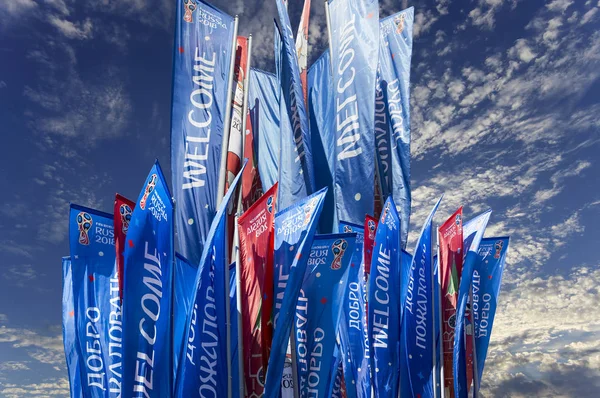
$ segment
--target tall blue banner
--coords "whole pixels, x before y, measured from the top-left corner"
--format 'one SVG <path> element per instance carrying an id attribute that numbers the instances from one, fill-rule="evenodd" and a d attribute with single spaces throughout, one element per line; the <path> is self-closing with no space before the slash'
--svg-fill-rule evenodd
<path id="1" fill-rule="evenodd" d="M 179 365 L 176 383 L 175 397 L 216 397 L 226 393 L 228 384 L 227 349 L 227 327 L 226 300 L 230 300 L 228 293 L 230 280 L 226 280 L 226 249 L 226 211 L 229 202 L 243 173 L 247 159 L 225 195 L 211 226 L 195 280 L 192 292 L 192 304 L 186 318 L 187 329 L 182 356 Z"/>
<path id="2" fill-rule="evenodd" d="M 333 91 L 329 51 L 327 50 L 313 63 L 308 72 L 307 82 L 308 86 L 308 101 L 310 120 L 311 144 L 312 144 L 314 167 L 318 172 L 315 173 L 315 182 L 317 190 L 327 186 L 330 192 L 334 192 L 335 149 L 334 120 Z M 336 216 L 334 195 L 328 195 L 325 200 L 323 213 L 319 221 L 319 231 L 324 232 L 334 231 L 336 223 Z"/>
<path id="3" fill-rule="evenodd" d="M 474 269 L 478 256 L 478 250 L 491 214 L 491 210 L 488 210 L 463 225 L 463 236 L 465 256 L 459 287 L 453 353 L 453 370 L 455 394 L 457 398 L 467 398 L 469 387 L 467 383 L 465 327 L 465 318 Z"/>
<path id="4" fill-rule="evenodd" d="M 332 234 L 330 235 L 317 235 L 313 241 L 308 260 L 307 269 L 296 305 L 295 324 L 296 360 L 298 372 L 299 390 L 300 397 L 325 397 L 331 384 L 332 370 L 337 332 L 347 287 L 347 271 L 354 254 L 356 234 Z"/>
<path id="5" fill-rule="evenodd" d="M 401 221 L 401 247 L 405 248 L 407 240 L 411 209 L 410 160 L 410 72 L 413 36 L 414 7 L 380 20 L 379 67 L 375 100 L 375 136 L 379 183 L 381 187 L 383 198 L 392 195 L 397 206 Z"/>
<path id="6" fill-rule="evenodd" d="M 249 77 L 250 83 L 249 83 L 248 106 L 250 113 L 254 138 L 255 149 L 257 156 L 259 173 L 263 189 L 265 192 L 273 186 L 278 180 L 278 163 L 280 142 L 279 115 L 279 85 L 275 75 L 257 69 L 251 68 Z"/>
<path id="7" fill-rule="evenodd" d="M 193 295 L 194 281 L 195 281 L 198 268 L 191 263 L 177 252 L 175 262 L 174 280 L 173 311 L 173 373 L 176 378 L 179 361 L 182 355 L 182 351 L 185 346 L 184 342 L 187 338 L 186 327 L 186 321 L 190 308 Z"/>
<path id="8" fill-rule="evenodd" d="M 429 398 L 434 398 L 433 368 L 434 322 L 433 308 L 434 310 L 433 276 L 432 220 L 442 199 L 441 197 L 431 211 L 422 229 L 421 234 L 416 246 L 408 275 L 406 294 L 405 300 L 401 304 L 402 310 L 400 350 L 401 386 L 401 396 Z"/>
<path id="9" fill-rule="evenodd" d="M 329 0 L 331 34 L 330 41 L 332 52 L 334 99 L 335 114 L 334 118 L 335 144 L 335 201 L 338 219 L 358 224 L 364 223 L 365 214 L 374 214 L 375 154 L 374 120 L 375 90 L 379 33 L 379 5 L 377 0 Z"/>
<path id="10" fill-rule="evenodd" d="M 127 235 L 124 256 L 124 282 L 123 295 L 124 299 L 123 318 L 123 375 L 122 392 L 124 396 L 163 397 L 171 395 L 173 387 L 172 306 L 174 260 L 174 210 L 170 192 L 159 164 L 155 162 L 142 188 L 133 211 Z"/>
<path id="11" fill-rule="evenodd" d="M 219 171 L 226 109 L 228 82 L 233 46 L 234 22 L 233 18 L 201 0 L 190 1 L 178 0 L 176 8 L 176 23 L 174 52 L 171 139 L 171 158 L 172 180 L 177 208 L 177 230 L 180 253 L 193 264 L 199 264 L 203 246 L 216 210 Z"/>
<path id="12" fill-rule="evenodd" d="M 346 393 L 348 398 L 371 398 L 371 385 L 369 343 L 367 324 L 366 298 L 367 293 L 363 259 L 364 231 L 363 225 L 358 225 L 340 221 L 339 231 L 346 233 L 357 233 L 356 243 L 350 266 L 347 271 L 348 287 L 344 292 L 343 307 L 339 329 L 339 339 L 346 386 Z"/>
<path id="13" fill-rule="evenodd" d="M 294 318 L 296 304 L 307 267 L 307 262 L 327 189 L 325 188 L 316 193 L 277 213 L 275 217 L 274 228 L 275 232 L 274 253 L 274 307 L 272 313 L 274 329 L 270 355 L 266 378 L 264 398 L 274 398 L 279 396 L 286 352 L 289 338 Z"/>
<path id="14" fill-rule="evenodd" d="M 71 398 L 79 398 L 83 396 L 79 354 L 76 347 L 77 341 L 77 336 L 75 328 L 75 317 L 72 272 L 71 257 L 62 257 L 63 284 L 62 307 L 62 317 L 63 323 L 62 327 L 63 333 L 63 341 L 65 352 L 66 362 L 69 376 L 70 394 Z"/>
<path id="15" fill-rule="evenodd" d="M 372 383 L 375 397 L 396 397 L 398 393 L 400 325 L 401 315 L 401 275 L 400 220 L 393 200 L 390 196 L 385 203 L 376 232 L 369 283 L 368 296 L 368 329 L 371 360 Z"/>
<path id="16" fill-rule="evenodd" d="M 477 369 L 479 377 L 478 381 L 481 381 L 486 358 L 496 311 L 506 256 L 509 244 L 509 237 L 499 237 L 497 238 L 486 238 L 482 239 L 479 246 L 478 255 L 474 268 L 472 281 L 473 299 L 472 306 L 475 329 L 475 349 L 477 360 Z"/>
<path id="17" fill-rule="evenodd" d="M 281 42 L 282 46 L 280 68 L 281 95 L 280 100 L 281 118 L 281 160 L 280 164 L 281 170 L 279 194 L 279 203 L 282 209 L 286 207 L 308 195 L 312 194 L 315 190 L 311 141 L 298 61 L 295 45 L 294 36 L 286 7 L 282 0 L 276 0 L 281 29 Z M 286 118 L 289 123 L 284 123 Z"/>
<path id="18" fill-rule="evenodd" d="M 123 344 L 122 346 L 123 324 L 116 261 L 116 253 L 114 239 L 113 215 L 72 204 L 70 208 L 69 235 L 73 300 L 73 312 L 75 331 L 75 345 L 77 352 L 83 397 L 118 397 L 121 393 Z"/>

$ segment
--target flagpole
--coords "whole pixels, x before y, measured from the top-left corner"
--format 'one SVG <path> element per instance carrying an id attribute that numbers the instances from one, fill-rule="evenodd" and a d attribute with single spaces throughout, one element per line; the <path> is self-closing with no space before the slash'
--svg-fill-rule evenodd
<path id="1" fill-rule="evenodd" d="M 471 306 L 470 313 L 470 317 L 472 332 L 471 336 L 472 342 L 473 367 L 473 398 L 479 398 L 479 378 L 477 360 L 475 340 L 475 329 L 474 316 L 473 293 L 472 285 L 471 284 L 470 293 L 470 300 Z"/>
<path id="2" fill-rule="evenodd" d="M 432 342 L 433 340 L 433 394 L 434 398 L 439 398 L 437 392 L 437 384 L 439 376 L 437 372 L 438 371 L 437 362 L 437 353 L 436 336 L 434 332 Z M 435 274 L 434 264 L 434 255 L 432 250 L 430 254 L 432 267 L 431 266 L 431 270 L 432 292 L 431 290 L 432 304 L 431 302 L 432 310 L 433 320 L 435 323 L 435 309 L 437 304 L 435 298 L 435 294 L 433 289 L 435 288 L 435 282 L 434 278 Z M 434 242 L 434 232 L 436 229 L 432 227 L 430 230 L 430 236 L 432 247 Z M 438 268 L 439 266 L 439 257 L 438 259 Z M 435 332 L 435 324 L 433 329 Z M 435 235 L 436 239 L 437 239 L 437 234 Z M 439 274 L 439 267 L 438 269 L 438 276 Z M 437 240 L 436 245 L 437 247 Z"/>
<path id="3" fill-rule="evenodd" d="M 333 77 L 333 59 L 332 40 L 331 27 L 330 16 L 328 0 L 325 0 L 325 12 L 327 25 L 327 29 L 329 44 L 328 42 L 329 47 L 330 61 L 330 69 Z"/>
<path id="4" fill-rule="evenodd" d="M 437 238 L 438 236 L 437 245 L 438 271 L 438 276 L 439 300 L 437 303 L 439 310 L 440 315 L 438 319 L 440 334 L 440 345 L 442 349 L 440 351 L 440 398 L 445 398 L 445 387 L 444 389 L 445 381 L 444 372 L 443 339 L 443 324 L 442 317 L 443 319 L 442 306 L 442 291 L 441 268 L 441 263 L 439 241 L 439 227 L 437 230 Z"/>
<path id="5" fill-rule="evenodd" d="M 226 168 L 226 163 L 231 122 L 232 94 L 232 88 L 237 46 L 238 15 L 236 15 L 234 19 L 234 24 L 232 48 L 229 73 L 224 121 L 223 126 L 223 133 L 218 181 L 217 200 L 217 207 L 219 206 L 225 194 Z"/>

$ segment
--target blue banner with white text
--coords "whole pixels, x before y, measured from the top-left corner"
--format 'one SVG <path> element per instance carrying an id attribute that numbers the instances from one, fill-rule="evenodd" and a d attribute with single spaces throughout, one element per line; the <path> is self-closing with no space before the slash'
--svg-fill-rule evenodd
<path id="1" fill-rule="evenodd" d="M 470 294 L 471 285 L 474 269 L 478 256 L 478 250 L 491 214 L 491 210 L 488 210 L 463 225 L 463 236 L 465 257 L 459 287 L 454 339 L 453 360 L 453 370 L 455 394 L 457 398 L 467 398 L 470 386 L 467 383 L 467 367 L 465 332 L 465 319 L 467 308 L 467 304 Z"/>
<path id="2" fill-rule="evenodd" d="M 401 391 L 401 396 L 406 396 L 428 398 L 434 398 L 433 368 L 434 322 L 433 311 L 434 307 L 433 280 L 432 220 L 442 199 L 440 198 L 431 211 L 423 226 L 419 239 L 415 248 L 407 280 L 406 296 L 402 304 L 401 336 L 400 345 Z"/>
<path id="3" fill-rule="evenodd" d="M 333 76 L 335 114 L 334 118 L 335 144 L 335 202 L 338 219 L 358 224 L 363 223 L 365 215 L 374 213 L 375 155 L 374 120 L 375 90 L 379 33 L 379 5 L 377 0 L 329 0 L 331 35 L 330 39 Z"/>
<path id="4" fill-rule="evenodd" d="M 176 253 L 175 263 L 174 280 L 173 284 L 174 288 L 173 303 L 173 361 L 174 359 L 173 372 L 175 379 L 176 377 L 179 362 L 181 358 L 184 345 L 184 341 L 187 337 L 186 328 L 186 321 L 187 315 L 190 309 L 193 293 L 194 283 L 198 268 L 192 264 L 180 254 Z"/>
<path id="5" fill-rule="evenodd" d="M 410 72 L 413 36 L 414 7 L 408 9 L 380 20 L 379 60 L 379 72 L 377 82 L 375 105 L 375 136 L 379 183 L 381 187 L 383 198 L 392 195 L 397 206 L 401 221 L 401 236 L 402 248 L 406 246 L 410 221 L 411 203 L 410 168 L 410 113 L 409 100 Z"/>
<path id="6" fill-rule="evenodd" d="M 275 398 L 279 396 L 281 389 L 281 383 L 288 342 L 294 318 L 296 302 L 301 289 L 307 267 L 307 262 L 327 189 L 325 188 L 312 195 L 277 213 L 275 217 L 274 228 L 275 232 L 274 253 L 274 304 L 272 315 L 274 328 L 270 355 L 266 378 L 264 398 Z"/>
<path id="7" fill-rule="evenodd" d="M 173 383 L 172 320 L 172 298 L 174 251 L 174 210 L 170 192 L 159 164 L 155 162 L 138 197 L 127 232 L 124 256 L 124 282 L 123 295 L 124 299 L 123 318 L 123 377 L 122 390 L 124 396 L 143 397 L 164 397 L 172 394 Z"/>
<path id="8" fill-rule="evenodd" d="M 75 346 L 79 360 L 79 370 L 82 386 L 83 397 L 117 397 L 121 394 L 122 372 L 122 325 L 118 275 L 116 267 L 116 253 L 114 239 L 113 215 L 73 204 L 70 207 L 69 234 L 73 303 L 73 312 L 75 331 Z"/>
<path id="9" fill-rule="evenodd" d="M 300 397 L 325 397 L 330 386 L 337 332 L 347 287 L 347 271 L 354 254 L 356 234 L 344 234 L 317 235 L 313 241 L 308 259 L 307 268 L 296 306 L 294 335 L 296 344 L 296 360 L 298 372 L 299 393 Z"/>
<path id="10" fill-rule="evenodd" d="M 66 362 L 69 376 L 70 392 L 70 397 L 75 398 L 79 398 L 83 396 L 81 375 L 80 368 L 80 359 L 76 345 L 77 343 L 77 336 L 75 328 L 75 317 L 72 272 L 72 266 L 70 257 L 62 257 L 62 268 L 63 274 L 62 317 L 63 323 L 62 327 L 63 333 L 63 340 Z"/>
<path id="11" fill-rule="evenodd" d="M 221 151 L 228 148 L 221 148 L 224 132 L 226 103 L 231 59 L 233 48 L 234 21 L 232 17 L 200 0 L 188 1 L 177 1 L 174 58 L 171 133 L 171 160 L 172 180 L 177 208 L 177 230 L 180 253 L 193 264 L 199 264 L 202 251 L 216 208 Z"/>

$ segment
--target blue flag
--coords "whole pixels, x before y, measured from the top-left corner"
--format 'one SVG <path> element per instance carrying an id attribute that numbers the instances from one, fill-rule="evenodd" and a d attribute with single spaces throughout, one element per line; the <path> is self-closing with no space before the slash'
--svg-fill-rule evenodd
<path id="1" fill-rule="evenodd" d="M 173 317 L 173 370 L 174 378 L 176 378 L 179 361 L 182 356 L 183 347 L 185 346 L 184 341 L 187 337 L 186 328 L 186 321 L 190 308 L 193 295 L 194 282 L 197 274 L 197 266 L 190 264 L 190 262 L 177 252 L 175 262 L 174 280 L 173 284 L 174 288 Z"/>
<path id="2" fill-rule="evenodd" d="M 63 332 L 63 341 L 65 352 L 66 362 L 69 375 L 70 395 L 73 398 L 79 398 L 83 396 L 80 368 L 81 364 L 76 346 L 77 340 L 77 336 L 75 328 L 75 317 L 72 272 L 71 257 L 62 257 L 63 285 L 62 306 Z"/>
<path id="3" fill-rule="evenodd" d="M 441 336 L 440 332 L 442 323 L 441 318 L 441 290 L 439 274 L 439 264 L 437 254 L 434 257 L 434 275 L 433 277 L 434 309 L 433 313 L 434 317 L 434 334 L 436 353 L 436 359 L 435 368 L 437 384 L 435 386 L 437 392 L 435 396 L 441 397 L 442 374 L 441 373 L 441 363 L 443 356 L 443 350 Z"/>
<path id="4" fill-rule="evenodd" d="M 298 61 L 293 33 L 286 7 L 282 0 L 276 0 L 281 29 L 281 47 L 280 73 L 281 95 L 280 100 L 281 118 L 281 148 L 279 204 L 283 208 L 287 207 L 296 201 L 308 195 L 312 194 L 315 190 L 311 141 Z"/>
<path id="5" fill-rule="evenodd" d="M 280 139 L 279 124 L 279 86 L 275 75 L 251 67 L 249 81 L 248 107 L 250 113 L 254 138 L 254 143 L 258 161 L 258 169 L 263 189 L 265 192 L 273 186 L 278 180 L 278 166 Z"/>
<path id="6" fill-rule="evenodd" d="M 219 396 L 227 391 L 227 361 L 231 358 L 227 357 L 226 334 L 227 336 L 226 300 L 230 300 L 227 293 L 230 281 L 225 278 L 227 264 L 226 259 L 226 212 L 228 204 L 234 192 L 246 166 L 247 160 L 244 160 L 243 166 L 225 195 L 211 226 L 192 290 L 192 304 L 186 318 L 187 330 L 185 344 L 179 366 L 176 385 L 176 397 Z"/>
<path id="7" fill-rule="evenodd" d="M 488 210 L 463 225 L 463 235 L 465 258 L 462 271 L 458 295 L 456 320 L 453 353 L 453 370 L 455 394 L 457 398 L 467 398 L 469 387 L 467 384 L 467 369 L 465 331 L 465 318 L 474 269 L 478 256 L 478 249 L 491 214 L 491 210 Z"/>
<path id="8" fill-rule="evenodd" d="M 414 7 L 408 9 L 388 17 L 380 21 L 379 60 L 379 70 L 376 89 L 375 110 L 375 136 L 379 183 L 381 187 L 383 198 L 392 195 L 397 206 L 401 221 L 401 238 L 402 248 L 406 246 L 410 221 L 411 203 L 410 168 L 410 113 L 409 102 L 410 70 L 412 54 Z"/>
<path id="9" fill-rule="evenodd" d="M 318 171 L 315 175 L 315 182 L 317 190 L 326 187 L 333 193 L 335 161 L 335 148 L 334 121 L 333 92 L 329 51 L 327 49 L 313 64 L 309 69 L 307 77 L 310 121 L 311 141 L 313 153 L 314 168 Z M 319 222 L 319 231 L 324 232 L 334 231 L 334 227 L 337 223 L 334 199 L 334 195 L 328 195 L 325 199 L 324 210 Z"/>
<path id="10" fill-rule="evenodd" d="M 473 293 L 473 301 L 472 305 L 475 328 L 475 350 L 477 358 L 477 369 L 479 377 L 479 381 L 481 381 L 485 362 L 487 355 L 500 289 L 509 242 L 509 237 L 500 237 L 498 238 L 483 238 L 479 246 L 478 255 L 475 265 L 472 279 Z"/>
<path id="11" fill-rule="evenodd" d="M 172 180 L 177 208 L 177 230 L 180 252 L 193 264 L 198 264 L 211 223 L 216 212 L 216 206 L 222 141 L 223 137 L 225 109 L 231 104 L 226 104 L 229 72 L 233 47 L 234 22 L 233 18 L 203 1 L 177 1 L 173 77 L 171 136 L 171 158 Z"/>
<path id="12" fill-rule="evenodd" d="M 368 296 L 368 329 L 371 360 L 372 383 L 375 397 L 396 397 L 398 391 L 400 323 L 401 277 L 400 221 L 393 200 L 390 196 L 384 206 L 376 232 L 369 283 Z"/>
<path id="13" fill-rule="evenodd" d="M 236 273 L 236 263 L 234 262 L 229 267 L 229 288 L 230 310 L 230 347 L 232 376 L 231 374 L 232 382 L 232 398 L 239 398 L 239 361 L 238 338 L 237 338 L 239 331 L 238 327 L 237 296 Z"/>
<path id="14" fill-rule="evenodd" d="M 401 338 L 400 354 L 401 368 L 401 396 L 433 398 L 433 347 L 434 343 L 433 286 L 432 220 L 442 199 L 441 197 L 434 206 L 425 222 L 415 249 L 408 276 L 406 296 L 402 303 Z"/>
<path id="15" fill-rule="evenodd" d="M 330 0 L 329 5 L 333 74 L 334 100 L 335 112 L 334 119 L 335 143 L 335 200 L 338 219 L 359 224 L 363 223 L 365 215 L 374 213 L 374 171 L 376 166 L 375 157 L 374 120 L 375 90 L 377 62 L 378 58 L 379 22 L 378 13 L 380 4 L 375 0 Z"/>
<path id="16" fill-rule="evenodd" d="M 134 209 L 127 234 L 124 256 L 124 282 L 123 295 L 124 299 L 123 318 L 123 376 L 122 391 L 124 396 L 166 397 L 172 394 L 173 384 L 172 310 L 174 247 L 173 215 L 174 211 L 170 192 L 159 164 L 155 162 L 145 182 Z"/>
<path id="17" fill-rule="evenodd" d="M 295 324 L 296 359 L 298 372 L 299 388 L 300 397 L 325 397 L 329 389 L 336 344 L 336 337 L 347 285 L 347 270 L 353 256 L 356 238 L 356 234 L 333 234 L 329 235 L 319 235 L 314 238 L 310 252 L 307 269 L 296 305 Z"/>
<path id="18" fill-rule="evenodd" d="M 339 346 L 335 345 L 335 351 L 333 365 L 331 371 L 332 378 L 331 378 L 329 390 L 326 397 L 337 398 L 342 398 L 343 396 L 342 387 L 343 377 L 344 379 L 343 372 L 344 374 L 342 361 L 343 361 L 341 353 L 339 350 Z"/>
<path id="19" fill-rule="evenodd" d="M 76 347 L 79 364 L 83 397 L 117 397 L 121 394 L 122 370 L 122 315 L 116 264 L 116 253 L 114 241 L 113 215 L 72 204 L 70 208 L 69 234 L 71 261 L 71 267 Z"/>
<path id="20" fill-rule="evenodd" d="M 357 234 L 356 243 L 350 266 L 347 272 L 348 278 L 348 287 L 344 293 L 343 309 L 339 329 L 339 337 L 346 389 L 347 398 L 371 398 L 371 384 L 369 346 L 369 342 L 367 326 L 366 297 L 367 293 L 363 259 L 364 231 L 364 226 L 340 221 L 339 228 L 340 232 Z"/>
<path id="21" fill-rule="evenodd" d="M 274 252 L 274 306 L 272 314 L 274 329 L 265 386 L 265 398 L 274 398 L 279 396 L 286 352 L 289 338 L 294 318 L 295 307 L 307 267 L 307 262 L 320 213 L 327 190 L 323 189 L 276 214 L 274 226 L 275 233 Z"/>

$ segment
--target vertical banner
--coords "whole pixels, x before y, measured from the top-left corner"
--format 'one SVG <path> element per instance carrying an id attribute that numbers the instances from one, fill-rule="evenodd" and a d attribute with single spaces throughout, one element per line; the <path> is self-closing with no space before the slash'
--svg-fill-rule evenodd
<path id="1" fill-rule="evenodd" d="M 379 72 L 377 81 L 375 105 L 375 136 L 379 183 L 383 197 L 392 195 L 397 206 L 401 221 L 401 237 L 402 247 L 406 248 L 411 208 L 410 163 L 410 69 L 412 56 L 414 8 L 411 7 L 403 11 L 380 20 L 379 61 Z"/>
<path id="2" fill-rule="evenodd" d="M 278 397 L 281 389 L 281 381 L 284 368 L 285 355 L 294 318 L 296 304 L 302 284 L 313 239 L 327 189 L 322 189 L 314 194 L 277 213 L 275 218 L 274 267 L 274 289 L 273 293 L 274 303 L 272 317 L 274 326 L 272 344 L 267 372 L 264 397 L 269 398 Z"/>
<path id="3" fill-rule="evenodd" d="M 77 341 L 77 336 L 75 326 L 75 315 L 73 289 L 72 266 L 70 257 L 62 257 L 63 284 L 62 307 L 62 321 L 63 341 L 66 361 L 69 377 L 70 393 L 70 397 L 75 398 L 79 398 L 83 396 L 81 375 L 80 370 L 80 358 L 76 347 Z"/>
<path id="4" fill-rule="evenodd" d="M 128 230 L 135 204 L 136 203 L 118 194 L 116 194 L 113 213 L 114 219 L 114 228 L 115 240 L 116 258 L 119 282 L 119 294 L 122 301 L 123 298 L 124 263 L 124 256 L 126 235 Z"/>
<path id="5" fill-rule="evenodd" d="M 311 0 L 304 0 L 304 4 L 296 39 L 295 45 L 298 61 L 300 77 L 305 105 L 308 109 L 308 90 L 307 81 L 308 59 L 308 42 L 309 24 Z"/>
<path id="6" fill-rule="evenodd" d="M 183 352 L 179 366 L 174 396 L 181 397 L 201 397 L 208 396 L 215 397 L 228 391 L 228 357 L 226 300 L 231 300 L 227 293 L 230 282 L 226 277 L 226 248 L 226 210 L 243 172 L 245 162 L 241 172 L 236 177 L 225 195 L 211 226 L 201 259 L 194 283 L 190 308 L 186 318 L 186 329 Z"/>
<path id="7" fill-rule="evenodd" d="M 340 232 L 349 233 L 357 233 L 356 242 L 350 265 L 347 272 L 348 286 L 344 293 L 343 307 L 339 329 L 339 338 L 344 375 L 347 388 L 347 397 L 352 398 L 370 398 L 371 392 L 371 385 L 369 345 L 369 340 L 367 326 L 367 313 L 366 309 L 367 295 L 363 256 L 364 238 L 364 227 L 358 225 L 340 221 L 339 228 Z"/>
<path id="8" fill-rule="evenodd" d="M 332 234 L 330 235 L 317 235 L 313 241 L 308 259 L 307 268 L 296 305 L 294 334 L 295 340 L 300 397 L 326 397 L 332 376 L 332 366 L 336 344 L 336 337 L 344 300 L 344 292 L 347 287 L 347 271 L 354 253 L 356 234 Z"/>
<path id="9" fill-rule="evenodd" d="M 452 362 L 454 343 L 454 330 L 456 323 L 456 306 L 459 282 L 463 263 L 463 222 L 462 207 L 461 207 L 441 225 L 438 230 L 439 254 L 439 267 L 441 294 L 440 298 L 441 302 L 442 334 L 442 352 L 444 369 L 443 382 L 446 398 L 454 398 L 454 388 L 452 366 Z"/>
<path id="10" fill-rule="evenodd" d="M 368 282 L 368 280 L 371 270 L 371 266 L 372 260 L 373 250 L 375 243 L 376 232 L 378 223 L 377 219 L 367 214 L 364 221 L 364 254 L 363 252 L 365 273 Z"/>
<path id="11" fill-rule="evenodd" d="M 173 207 L 171 196 L 164 176 L 159 164 L 155 162 L 145 182 L 134 209 L 127 235 L 125 254 L 123 326 L 123 378 L 122 391 L 124 396 L 164 397 L 172 394 L 173 383 L 172 362 L 173 358 L 172 345 L 172 295 L 174 254 Z"/>
<path id="12" fill-rule="evenodd" d="M 177 252 L 175 260 L 175 266 L 173 288 L 174 286 L 173 303 L 173 374 L 176 379 L 179 362 L 182 358 L 183 347 L 185 347 L 185 341 L 187 336 L 186 329 L 186 318 L 190 310 L 193 293 L 194 283 L 198 268 L 191 263 Z"/>
<path id="13" fill-rule="evenodd" d="M 121 392 L 122 374 L 122 332 L 121 305 L 115 255 L 113 218 L 110 214 L 72 204 L 70 207 L 69 236 L 73 290 L 73 312 L 75 327 L 76 350 L 80 365 L 80 374 L 83 397 L 118 397 Z"/>
<path id="14" fill-rule="evenodd" d="M 276 0 L 281 28 L 281 41 L 282 47 L 281 56 L 280 81 L 281 87 L 280 110 L 282 129 L 286 126 L 284 118 L 288 120 L 288 125 L 291 129 L 291 135 L 281 132 L 281 159 L 280 164 L 281 170 L 279 198 L 281 207 L 287 207 L 296 201 L 313 193 L 315 188 L 312 153 L 309 127 L 301 81 L 295 45 L 293 39 L 293 34 L 287 10 L 282 0 Z"/>
<path id="15" fill-rule="evenodd" d="M 500 237 L 498 238 L 483 238 L 479 246 L 478 256 L 475 264 L 472 281 L 473 291 L 473 299 L 472 308 L 474 317 L 475 329 L 475 350 L 477 358 L 478 381 L 482 379 L 484 364 L 486 359 L 496 311 L 504 267 L 509 244 L 509 237 Z"/>
<path id="16" fill-rule="evenodd" d="M 385 203 L 377 229 L 373 251 L 372 265 L 369 278 L 368 301 L 368 329 L 371 360 L 372 383 L 375 397 L 396 397 L 398 393 L 400 324 L 401 316 L 401 275 L 400 220 L 393 200 L 390 196 Z"/>
<path id="17" fill-rule="evenodd" d="M 232 386 L 231 390 L 232 394 L 232 398 L 244 398 L 244 396 L 240 397 L 239 378 L 239 356 L 240 354 L 237 336 L 240 331 L 238 321 L 237 311 L 232 310 L 237 307 L 236 263 L 234 261 L 229 267 L 229 293 L 230 307 L 231 311 L 229 320 L 230 324 L 230 331 L 231 335 L 230 344 L 231 380 Z"/>
<path id="18" fill-rule="evenodd" d="M 429 398 L 434 398 L 433 357 L 434 338 L 433 293 L 433 275 L 432 220 L 442 199 L 441 197 L 434 206 L 425 222 L 415 249 L 406 284 L 402 288 L 403 295 L 401 317 L 400 363 L 401 373 L 401 396 Z"/>
<path id="19" fill-rule="evenodd" d="M 228 83 L 232 53 L 234 22 L 233 18 L 201 0 L 187 1 L 179 0 L 176 7 L 171 133 L 171 158 L 172 180 L 177 208 L 177 230 L 180 252 L 193 264 L 199 264 L 202 251 L 216 208 L 220 161 L 222 149 L 225 119 Z"/>
<path id="20" fill-rule="evenodd" d="M 249 103 L 248 107 L 252 122 L 252 130 L 256 151 L 256 159 L 258 159 L 258 169 L 263 189 L 268 191 L 278 180 L 278 163 L 280 148 L 280 131 L 279 86 L 277 81 L 277 77 L 273 74 L 253 68 L 251 68 L 250 72 L 249 95 L 248 99 Z"/>
<path id="21" fill-rule="evenodd" d="M 246 125 L 244 151 L 244 158 L 248 159 L 248 163 L 242 176 L 242 207 L 243 211 L 248 209 L 262 196 L 263 192 L 262 186 L 258 169 L 258 159 L 254 147 L 255 143 L 250 111 L 248 111 L 246 116 L 247 120 Z"/>
<path id="22" fill-rule="evenodd" d="M 242 323 L 244 368 L 246 384 L 246 390 L 249 396 L 259 396 L 263 394 L 265 372 L 268 359 L 268 341 L 271 337 L 272 326 L 270 322 L 272 303 L 273 269 L 272 256 L 274 213 L 277 194 L 277 182 L 249 209 L 238 220 L 241 266 L 241 295 L 246 299 L 242 301 Z"/>
<path id="23" fill-rule="evenodd" d="M 456 319 L 456 324 L 454 337 L 453 358 L 453 367 L 454 387 L 456 396 L 460 398 L 467 398 L 469 388 L 467 370 L 467 344 L 465 340 L 465 320 L 469 295 L 475 264 L 477 261 L 479 245 L 482 239 L 492 211 L 488 210 L 463 225 L 464 264 L 460 280 L 457 302 Z"/>
<path id="24" fill-rule="evenodd" d="M 379 23 L 378 13 L 380 4 L 375 0 L 329 0 L 331 34 L 330 41 L 333 78 L 335 113 L 336 160 L 335 167 L 335 200 L 338 219 L 361 224 L 366 214 L 374 214 L 374 182 L 375 159 L 374 123 L 375 85 L 378 55 Z"/>

